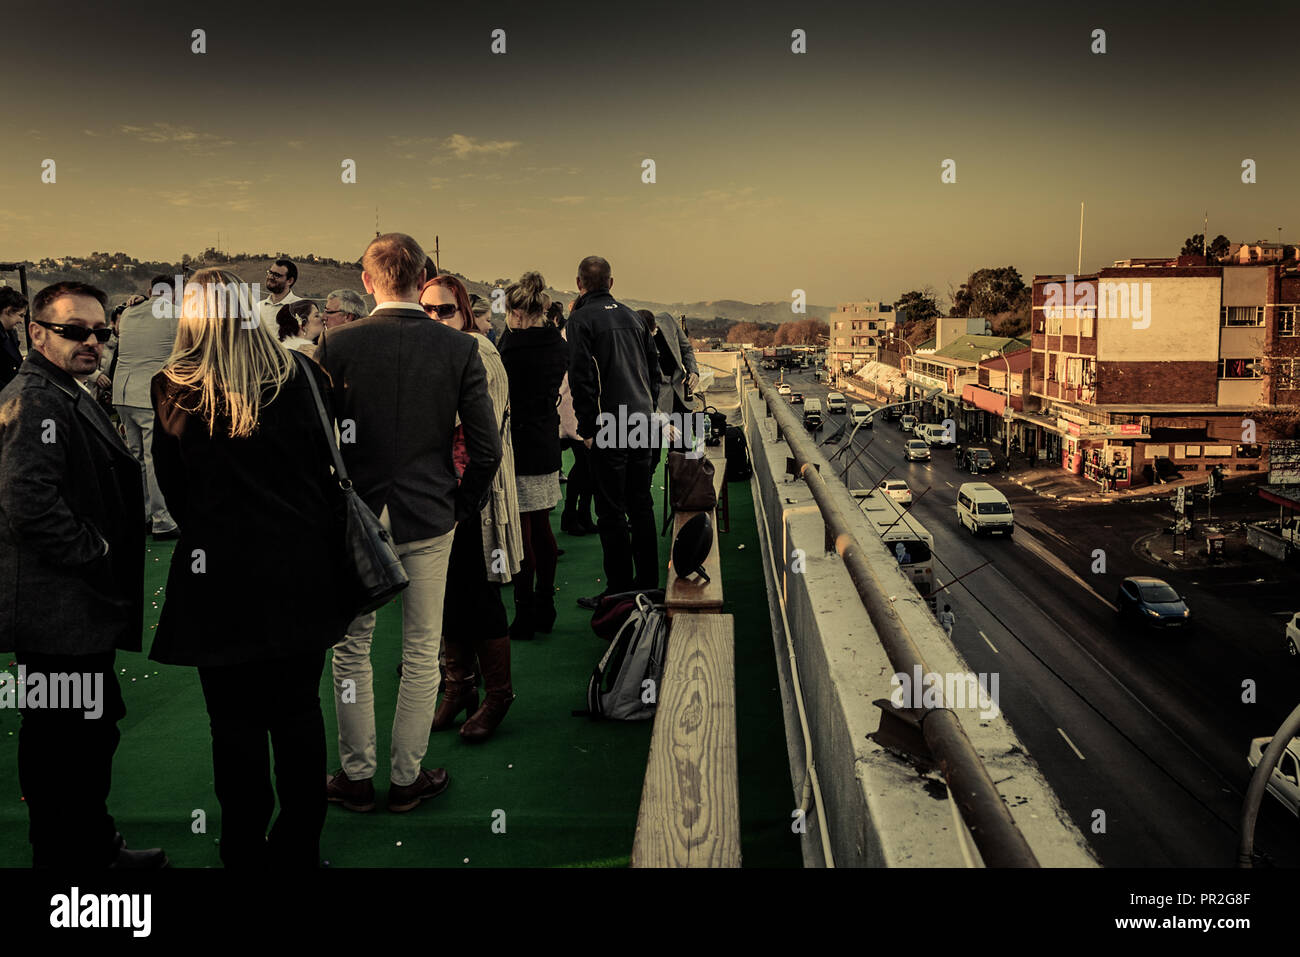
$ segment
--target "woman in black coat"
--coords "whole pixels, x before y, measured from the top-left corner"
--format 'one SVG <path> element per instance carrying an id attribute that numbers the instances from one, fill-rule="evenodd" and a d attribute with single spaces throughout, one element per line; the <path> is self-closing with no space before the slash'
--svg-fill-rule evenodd
<path id="1" fill-rule="evenodd" d="M 179 529 L 151 658 L 162 663 L 197 666 L 211 723 L 215 790 L 222 808 L 221 858 L 227 867 L 317 867 L 326 806 L 326 743 L 319 691 L 326 649 L 342 639 L 351 615 L 336 596 L 346 593 L 342 498 L 332 474 L 330 452 L 309 385 L 298 362 L 261 324 L 245 330 L 239 318 L 207 314 L 206 297 L 186 297 L 174 353 L 151 383 L 156 420 L 153 453 L 158 482 Z M 204 269 L 191 280 L 205 286 L 239 281 L 220 270 Z M 307 360 L 326 404 L 331 393 L 328 375 Z M 267 830 L 277 795 L 281 810 L 268 837 Z M 275 792 L 268 743 L 274 751 Z"/>
<path id="2" fill-rule="evenodd" d="M 548 515 L 560 497 L 559 472 L 561 461 L 558 404 L 560 386 L 568 367 L 568 348 L 557 327 L 544 321 L 549 300 L 542 275 L 530 271 L 504 291 L 509 331 L 501 340 L 500 354 L 509 379 L 512 439 L 524 555 L 520 573 L 513 579 L 516 616 L 509 629 L 511 639 L 522 640 L 533 639 L 535 631 L 551 632 L 555 619 L 554 588 L 557 560 L 556 546 Z"/>

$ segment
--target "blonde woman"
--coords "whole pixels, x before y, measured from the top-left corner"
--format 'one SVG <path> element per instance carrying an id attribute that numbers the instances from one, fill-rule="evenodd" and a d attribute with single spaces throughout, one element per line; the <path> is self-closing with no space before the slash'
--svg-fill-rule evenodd
<path id="1" fill-rule="evenodd" d="M 312 362 L 294 357 L 261 322 L 247 329 L 238 314 L 239 279 L 223 270 L 203 269 L 188 283 L 173 353 L 151 383 L 156 422 L 152 447 L 159 485 L 180 530 L 150 658 L 163 663 L 197 667 L 211 724 L 215 792 L 222 808 L 221 859 L 228 868 L 317 867 L 326 806 L 326 740 L 318 691 L 327 649 L 343 637 L 350 615 L 334 603 L 346 584 L 342 505 L 325 436 L 302 365 L 308 366 L 329 409 L 330 379 Z M 280 813 L 267 834 L 277 797 Z"/>
<path id="2" fill-rule="evenodd" d="M 524 564 L 514 582 L 515 618 L 510 627 L 511 639 L 532 640 L 537 632 L 551 633 L 555 621 L 554 586 L 557 564 L 557 549 L 548 514 L 560 498 L 559 472 L 561 461 L 558 406 L 560 387 L 568 368 L 568 348 L 557 327 L 546 322 L 545 315 L 550 302 L 542 275 L 529 271 L 504 291 L 509 331 L 502 341 L 499 352 L 509 378 L 512 413 L 510 429 L 515 456 L 516 476 L 524 549 Z"/>
<path id="3" fill-rule="evenodd" d="M 501 437 L 502 459 L 478 522 L 464 521 L 457 526 L 453 540 L 443 612 L 444 688 L 432 725 L 433 732 L 449 729 L 462 711 L 468 716 L 459 733 L 465 740 L 478 743 L 489 738 L 502 721 L 513 700 L 510 644 L 500 586 L 519 572 L 523 552 L 515 478 L 515 462 L 508 425 L 512 412 L 505 369 L 497 352 L 484 333 L 490 326 L 485 317 L 475 319 L 465 286 L 454 276 L 442 274 L 424 283 L 419 300 L 430 318 L 475 337 Z M 452 449 L 459 473 L 469 461 L 464 441 L 458 436 Z M 480 707 L 475 686 L 474 661 L 476 653 L 483 672 L 485 699 Z"/>

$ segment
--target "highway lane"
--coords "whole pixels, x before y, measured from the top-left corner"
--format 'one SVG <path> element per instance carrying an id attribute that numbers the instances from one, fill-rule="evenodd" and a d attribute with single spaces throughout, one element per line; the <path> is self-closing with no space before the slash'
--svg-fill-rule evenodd
<path id="1" fill-rule="evenodd" d="M 1108 506 L 1103 514 L 1122 525 L 1121 532 L 1086 526 L 1064 535 L 1057 527 L 1064 510 L 994 476 L 1016 508 L 1017 530 L 1014 539 L 972 539 L 955 518 L 956 487 L 973 477 L 955 470 L 950 451 L 936 449 L 931 463 L 904 463 L 901 433 L 893 423 L 881 422 L 872 431 L 860 430 L 854 446 L 868 449 L 850 476 L 850 486 L 874 485 L 885 472 L 907 480 L 916 493 L 931 489 L 912 509 L 935 538 L 936 578 L 945 583 L 990 559 L 994 562 L 940 593 L 959 617 L 954 639 L 974 671 L 1000 671 L 1003 710 L 1105 865 L 1123 866 L 1230 866 L 1234 860 L 1237 818 L 1249 772 L 1243 758 L 1250 736 L 1269 732 L 1297 698 L 1293 674 L 1273 681 L 1272 707 L 1241 710 L 1236 676 L 1248 674 L 1271 678 L 1256 659 L 1200 628 L 1179 636 L 1127 636 L 1116 631 L 1112 601 L 1118 580 L 1126 574 L 1161 574 L 1119 544 L 1131 530 L 1157 529 L 1166 519 L 1153 507 Z M 1266 808 L 1257 846 L 1277 863 L 1299 864 L 1293 819 L 1282 808 Z M 787 376 L 811 398 L 829 391 L 807 376 Z M 1107 575 L 1092 574 L 1093 545 L 1107 552 Z M 841 416 L 828 416 L 828 433 L 839 427 Z M 1189 594 L 1194 610 L 1203 596 Z M 1276 715 L 1271 725 L 1259 715 Z"/>

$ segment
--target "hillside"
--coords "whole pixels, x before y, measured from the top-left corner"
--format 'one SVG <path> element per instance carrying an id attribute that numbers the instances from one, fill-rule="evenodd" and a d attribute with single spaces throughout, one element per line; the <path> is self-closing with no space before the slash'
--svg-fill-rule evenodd
<path id="1" fill-rule="evenodd" d="M 28 278 L 30 294 L 54 282 L 72 280 L 88 282 L 108 292 L 111 307 L 133 294 L 143 292 L 150 278 L 157 273 L 176 274 L 180 269 L 176 263 L 100 264 L 66 256 L 64 267 L 40 269 L 29 263 Z M 701 320 L 723 319 L 729 323 L 743 321 L 777 324 L 808 318 L 827 319 L 833 307 L 808 305 L 806 315 L 791 313 L 789 301 L 753 304 L 735 300 L 724 300 L 666 303 L 636 298 L 620 299 L 630 307 Z M 334 289 L 349 288 L 362 292 L 359 267 L 318 263 L 295 259 L 299 270 L 299 278 L 294 288 L 296 295 L 321 301 Z M 247 283 L 264 283 L 266 267 L 274 260 L 258 258 L 216 263 L 233 272 Z M 488 298 L 497 282 L 476 281 L 453 273 L 463 280 L 470 292 Z M 577 296 L 577 292 L 547 287 L 551 298 L 567 304 Z M 366 296 L 367 303 L 373 306 L 373 297 Z M 10 276 L 11 284 L 16 284 L 16 277 Z"/>

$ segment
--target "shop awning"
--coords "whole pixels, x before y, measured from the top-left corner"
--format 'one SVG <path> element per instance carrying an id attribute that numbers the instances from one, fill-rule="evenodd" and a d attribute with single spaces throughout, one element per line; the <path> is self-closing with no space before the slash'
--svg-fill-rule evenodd
<path id="1" fill-rule="evenodd" d="M 963 387 L 962 399 L 976 408 L 999 416 L 1003 415 L 1006 403 L 1006 398 L 1002 393 L 991 390 L 975 384 L 968 384 Z M 1020 397 L 1011 396 L 1011 406 L 1013 411 L 1018 410 L 1021 404 Z"/>

